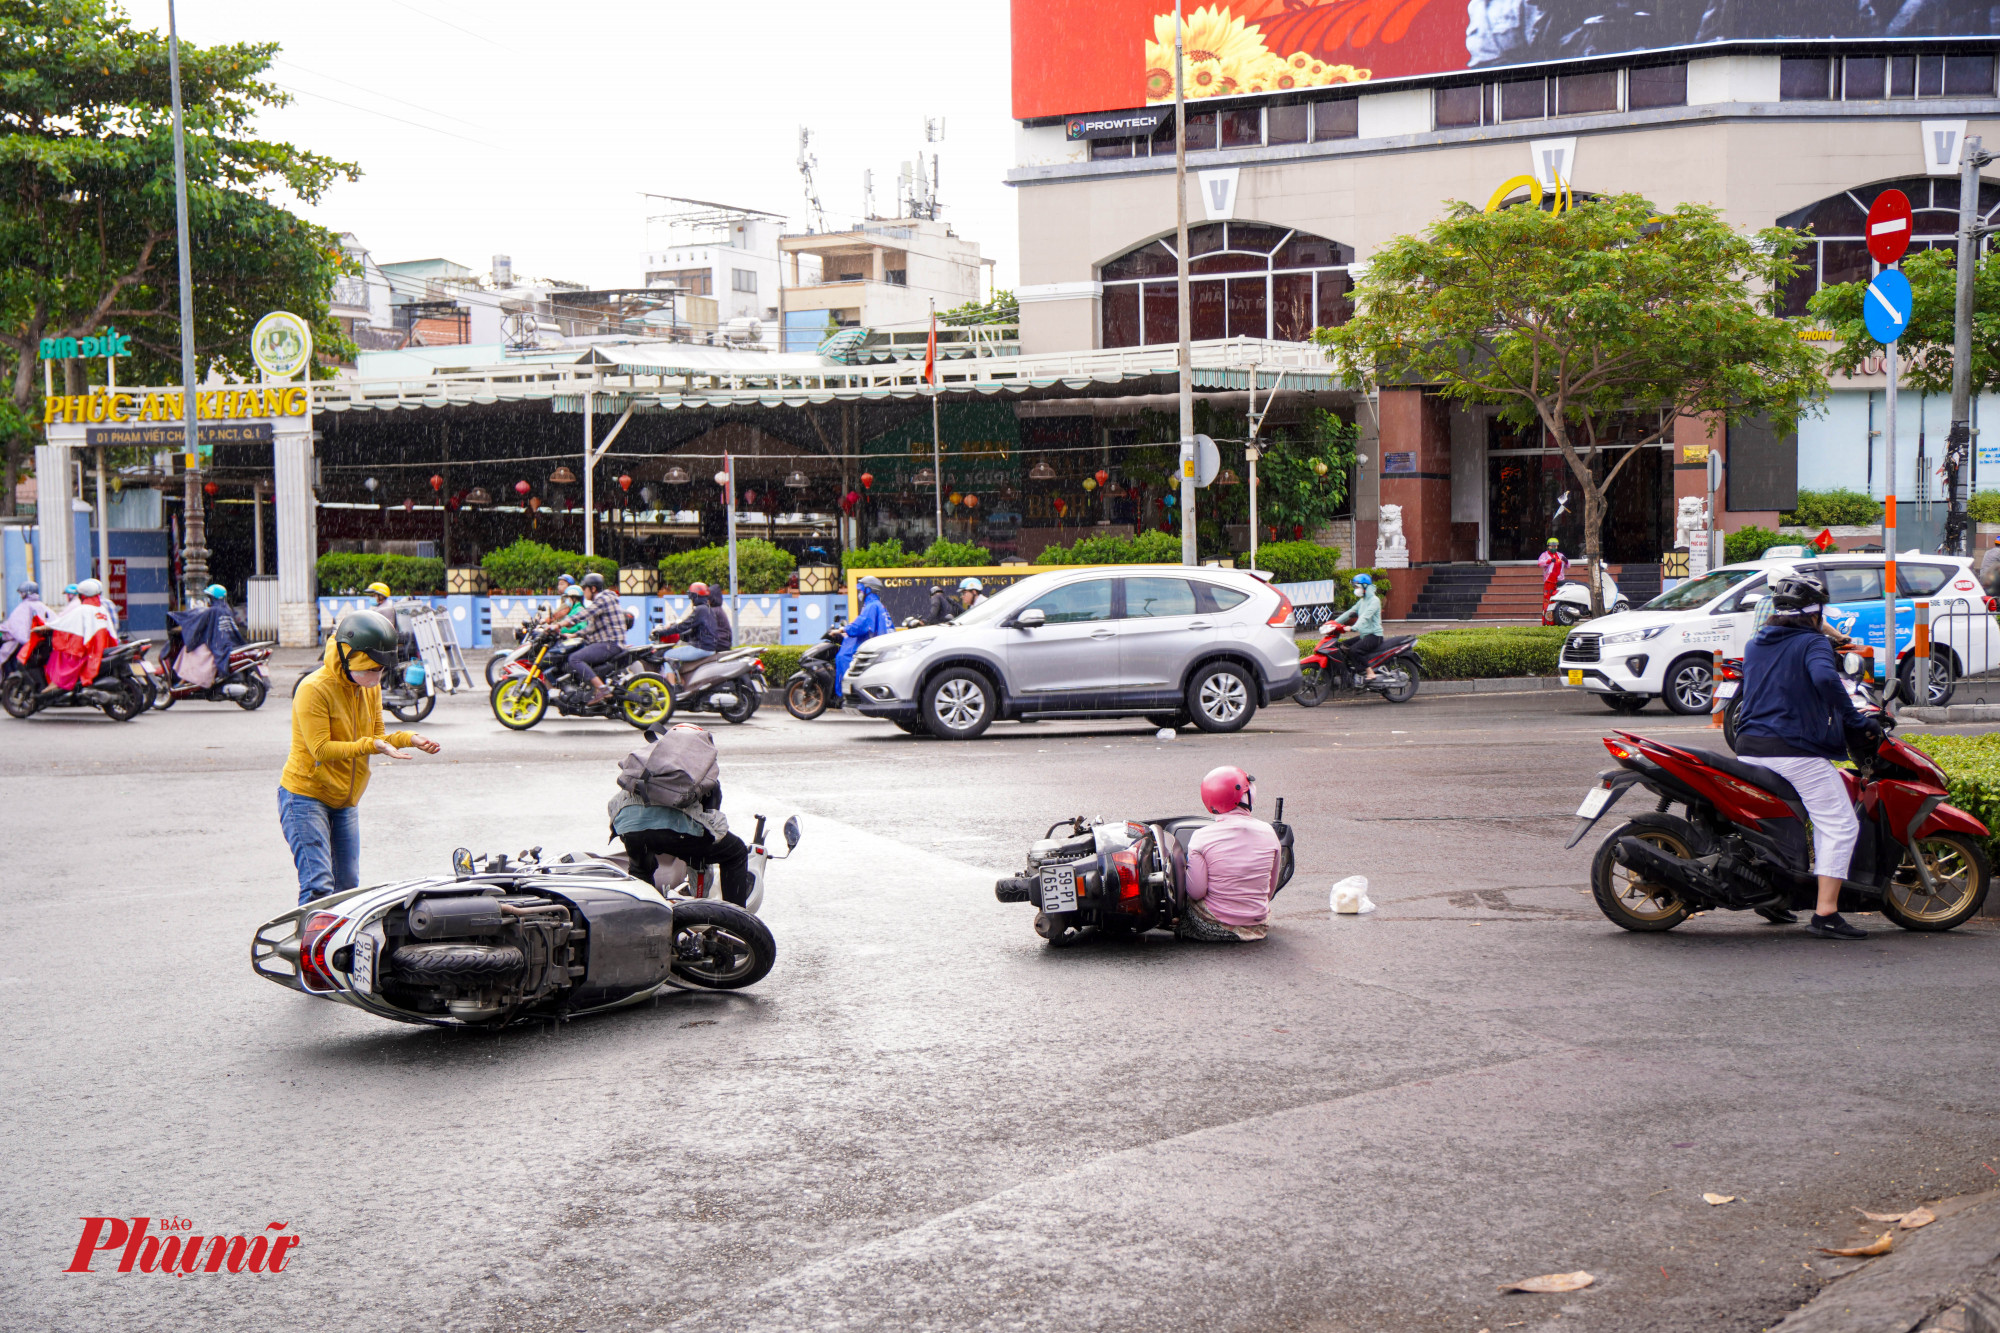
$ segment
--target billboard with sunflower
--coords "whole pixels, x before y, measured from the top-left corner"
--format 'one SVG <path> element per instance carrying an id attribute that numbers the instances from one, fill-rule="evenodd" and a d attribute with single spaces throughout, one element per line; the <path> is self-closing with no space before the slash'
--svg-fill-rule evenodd
<path id="1" fill-rule="evenodd" d="M 1223 0 L 1202 4 L 1184 0 L 1186 95 L 1190 98 L 1254 96 L 1482 69 L 1655 52 L 1698 52 L 1701 47 L 1750 42 L 1894 39 L 1935 41 L 1991 34 L 1989 0 L 1899 0 L 1839 7 L 1820 0 L 1698 0 L 1647 4 L 1637 0 Z M 1012 0 L 1015 118 L 1025 120 L 1135 108 L 1173 100 L 1173 8 L 1160 0 Z"/>

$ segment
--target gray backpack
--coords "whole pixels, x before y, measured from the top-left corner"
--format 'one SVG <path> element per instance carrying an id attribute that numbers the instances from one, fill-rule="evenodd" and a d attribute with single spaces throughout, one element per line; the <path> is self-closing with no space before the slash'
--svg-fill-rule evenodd
<path id="1" fill-rule="evenodd" d="M 633 751 L 621 760 L 618 786 L 636 796 L 646 804 L 658 807 L 681 807 L 712 792 L 719 782 L 719 762 L 713 741 L 705 732 L 669 730 L 647 749 Z"/>

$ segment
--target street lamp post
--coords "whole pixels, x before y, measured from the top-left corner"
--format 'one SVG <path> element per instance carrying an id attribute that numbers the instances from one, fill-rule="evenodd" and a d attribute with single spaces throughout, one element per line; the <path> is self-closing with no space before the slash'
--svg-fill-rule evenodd
<path id="1" fill-rule="evenodd" d="M 208 583 L 204 501 L 200 475 L 190 229 L 187 199 L 184 129 L 176 18 L 173 0 L 169 0 L 169 58 L 176 201 L 183 396 L 186 468 L 184 487 L 183 585 L 189 601 Z"/>

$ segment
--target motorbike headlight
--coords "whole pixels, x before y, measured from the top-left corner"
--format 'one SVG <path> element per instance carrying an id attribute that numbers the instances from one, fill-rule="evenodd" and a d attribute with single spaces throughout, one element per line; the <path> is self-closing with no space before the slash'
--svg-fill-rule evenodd
<path id="1" fill-rule="evenodd" d="M 1670 627 L 1666 625 L 1658 625 L 1641 629 L 1627 631 L 1605 635 L 1602 640 L 1602 644 L 1607 646 L 1653 640 L 1665 632 Z"/>
<path id="2" fill-rule="evenodd" d="M 874 664 L 878 665 L 909 656 L 928 647 L 933 639 L 927 638 L 885 646 L 876 656 Z"/>

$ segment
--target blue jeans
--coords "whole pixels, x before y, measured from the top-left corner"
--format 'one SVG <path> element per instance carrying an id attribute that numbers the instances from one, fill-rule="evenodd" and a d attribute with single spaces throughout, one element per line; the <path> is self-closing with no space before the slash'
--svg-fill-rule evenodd
<path id="1" fill-rule="evenodd" d="M 679 643 L 667 649 L 664 656 L 667 660 L 678 662 L 691 662 L 708 659 L 716 655 L 712 650 L 704 649 L 688 643 Z"/>
<path id="2" fill-rule="evenodd" d="M 299 881 L 298 903 L 302 906 L 314 899 L 358 886 L 360 849 L 358 807 L 334 808 L 312 798 L 301 796 L 280 787 L 278 797 L 281 828 L 293 855 Z"/>

